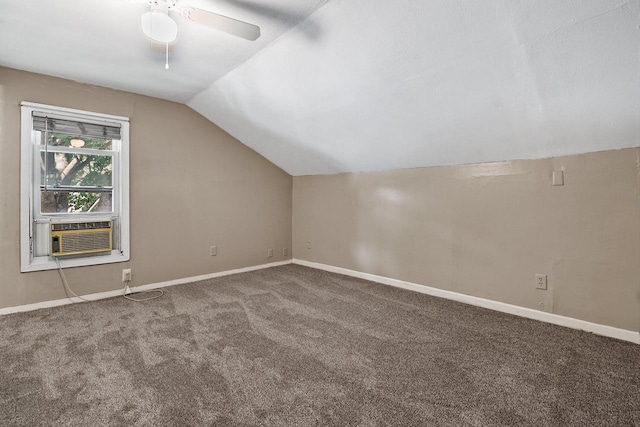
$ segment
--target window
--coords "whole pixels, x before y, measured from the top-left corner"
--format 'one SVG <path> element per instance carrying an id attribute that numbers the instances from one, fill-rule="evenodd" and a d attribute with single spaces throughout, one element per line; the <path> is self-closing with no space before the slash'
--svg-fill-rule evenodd
<path id="1" fill-rule="evenodd" d="M 109 224 L 112 232 L 111 250 L 95 251 L 65 256 L 67 266 L 81 266 L 125 261 L 129 260 L 128 136 L 129 123 L 127 118 L 24 102 L 22 108 L 21 193 L 21 271 L 26 272 L 56 268 L 55 260 L 51 256 L 51 224 L 68 224 L 64 229 L 79 227 L 91 228 L 96 224 Z"/>

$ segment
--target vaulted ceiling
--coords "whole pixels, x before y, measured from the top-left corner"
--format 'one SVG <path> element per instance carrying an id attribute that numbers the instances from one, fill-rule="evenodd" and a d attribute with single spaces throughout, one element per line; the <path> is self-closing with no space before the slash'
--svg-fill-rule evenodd
<path id="1" fill-rule="evenodd" d="M 252 42 L 177 18 L 179 37 L 171 46 L 169 71 L 164 69 L 165 53 L 153 49 L 140 30 L 140 17 L 150 6 L 138 0 L 1 0 L 0 5 L 0 65 L 55 76 L 185 103 L 292 175 L 381 170 L 550 156 L 640 146 L 640 0 L 519 0 L 487 1 L 463 0 L 178 0 L 179 4 L 194 6 L 260 25 L 261 37 Z"/>

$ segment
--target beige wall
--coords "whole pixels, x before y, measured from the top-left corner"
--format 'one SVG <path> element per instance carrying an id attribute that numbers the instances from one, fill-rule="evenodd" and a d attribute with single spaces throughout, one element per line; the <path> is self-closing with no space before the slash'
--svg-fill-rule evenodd
<path id="1" fill-rule="evenodd" d="M 404 170 L 383 172 L 294 177 L 293 212 L 294 258 L 317 262 L 421 284 L 635 331 L 640 328 L 640 148 L 629 149 L 547 159 Z M 534 273 L 547 273 L 549 290 L 535 290 Z M 562 170 L 565 178 L 565 186 L 551 186 L 552 170 Z M 311 241 L 311 249 L 306 248 L 306 241 Z"/>
<path id="2" fill-rule="evenodd" d="M 184 105 L 142 96 L 0 67 L 0 308 L 62 298 L 65 296 L 57 271 L 20 273 L 19 247 L 20 101 L 28 101 L 130 117 L 131 262 L 70 269 L 66 272 L 69 283 L 76 292 L 89 293 L 121 288 L 121 269 L 132 268 L 134 286 L 284 260 L 282 248 L 291 246 L 291 205 L 292 177 Z M 211 245 L 218 246 L 218 255 L 212 258 L 208 252 Z M 266 258 L 267 248 L 274 248 L 274 258 Z"/>
<path id="3" fill-rule="evenodd" d="M 0 67 L 0 308 L 65 297 L 57 271 L 19 273 L 19 203 L 20 101 L 29 101 L 131 117 L 131 262 L 69 269 L 66 277 L 77 292 L 88 293 L 121 288 L 121 269 L 133 268 L 134 286 L 283 260 L 281 248 L 290 247 L 293 215 L 294 257 L 422 284 L 636 331 L 640 330 L 640 148 L 547 159 L 368 173 L 297 177 L 293 178 L 184 105 L 127 93 Z M 534 273 L 549 274 L 549 291 L 535 290 Z M 551 186 L 551 171 L 565 170 L 565 186 Z M 208 253 L 209 245 L 218 245 L 219 255 L 211 258 Z M 274 258 L 265 258 L 268 247 L 274 248 Z"/>

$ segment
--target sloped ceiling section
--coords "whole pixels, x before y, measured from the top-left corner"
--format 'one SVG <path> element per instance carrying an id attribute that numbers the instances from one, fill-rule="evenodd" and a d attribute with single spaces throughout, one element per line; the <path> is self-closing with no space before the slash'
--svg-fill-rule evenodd
<path id="1" fill-rule="evenodd" d="M 332 0 L 314 12 L 310 17 L 188 101 L 188 105 L 291 174 L 299 175 L 381 170 L 550 156 L 640 146 L 639 1 L 559 1 L 555 0 L 501 1 Z M 307 38 L 311 25 L 318 36 Z"/>

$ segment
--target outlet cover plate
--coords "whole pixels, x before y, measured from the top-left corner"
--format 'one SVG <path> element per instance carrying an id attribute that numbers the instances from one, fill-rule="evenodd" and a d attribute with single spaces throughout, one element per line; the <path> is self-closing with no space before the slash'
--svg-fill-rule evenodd
<path id="1" fill-rule="evenodd" d="M 547 275 L 543 274 L 536 274 L 535 277 L 536 285 L 536 289 L 547 290 Z"/>

